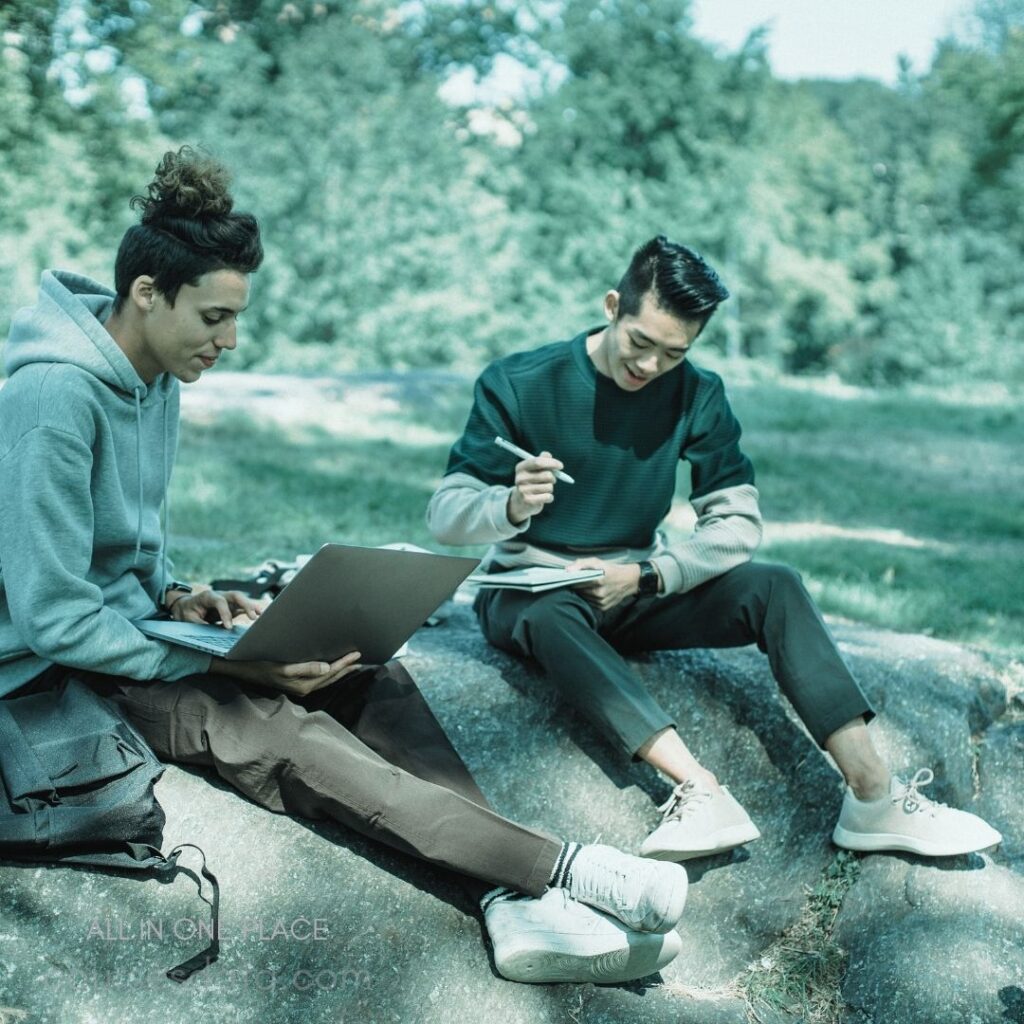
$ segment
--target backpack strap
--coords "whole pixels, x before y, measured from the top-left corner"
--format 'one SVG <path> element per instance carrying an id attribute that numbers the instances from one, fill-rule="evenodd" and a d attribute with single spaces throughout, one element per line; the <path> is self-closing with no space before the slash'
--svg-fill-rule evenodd
<path id="1" fill-rule="evenodd" d="M 209 881 L 212 889 L 212 899 L 208 900 L 202 894 L 201 883 L 196 879 L 201 898 L 211 906 L 211 940 L 207 948 L 167 971 L 165 975 L 173 981 L 184 982 L 193 974 L 219 959 L 219 884 L 214 874 L 208 869 L 204 850 L 190 843 L 181 843 L 164 856 L 155 847 L 138 845 L 140 854 L 145 851 L 161 860 L 153 866 L 155 871 L 170 872 L 185 871 L 195 877 L 191 870 L 177 863 L 182 851 L 187 847 L 197 850 L 202 858 L 201 875 Z"/>

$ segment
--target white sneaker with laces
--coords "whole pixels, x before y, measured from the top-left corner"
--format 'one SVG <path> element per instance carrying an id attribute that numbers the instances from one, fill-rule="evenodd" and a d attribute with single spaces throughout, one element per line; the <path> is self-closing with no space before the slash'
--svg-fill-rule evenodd
<path id="1" fill-rule="evenodd" d="M 667 932 L 673 928 L 682 915 L 686 900 L 688 881 L 685 869 L 681 865 L 654 863 L 604 845 L 586 845 L 581 848 L 571 863 L 566 889 L 573 898 L 614 916 L 630 928 L 646 932 Z"/>
<path id="2" fill-rule="evenodd" d="M 600 984 L 630 981 L 648 976 L 672 961 L 681 949 L 681 940 L 677 933 L 657 934 L 634 931 L 611 917 L 572 899 L 564 888 L 551 888 L 540 899 L 507 892 L 489 899 L 490 893 L 483 900 L 485 923 L 493 945 L 495 965 L 499 973 L 508 980 L 532 983 L 555 982 L 592 982 Z"/>
<path id="3" fill-rule="evenodd" d="M 761 832 L 725 786 L 716 794 L 690 780 L 676 786 L 668 800 L 657 809 L 663 813 L 663 820 L 649 835 L 640 848 L 640 856 L 662 860 L 679 861 L 714 854 L 760 838 Z"/>
<path id="4" fill-rule="evenodd" d="M 954 856 L 983 850 L 1002 842 L 1001 834 L 976 815 L 955 809 L 929 799 L 920 792 L 920 788 L 932 782 L 935 776 L 929 768 L 921 768 L 908 783 L 894 776 L 891 781 L 889 795 L 873 801 L 860 801 L 848 787 L 832 840 L 837 846 L 856 851 L 905 851 L 927 856 Z"/>

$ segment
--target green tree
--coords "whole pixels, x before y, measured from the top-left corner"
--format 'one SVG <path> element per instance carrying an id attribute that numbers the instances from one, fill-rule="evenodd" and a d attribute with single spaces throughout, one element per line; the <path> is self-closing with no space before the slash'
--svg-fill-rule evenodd
<path id="1" fill-rule="evenodd" d="M 473 185 L 450 111 L 437 97 L 438 77 L 415 73 L 422 40 L 386 5 L 359 4 L 355 12 L 324 10 L 293 18 L 275 35 L 271 54 L 258 33 L 243 26 L 206 44 L 217 47 L 218 88 L 204 112 L 193 115 L 192 135 L 206 141 L 237 170 L 239 200 L 260 214 L 268 254 L 248 314 L 251 359 L 271 357 L 276 365 L 293 366 L 328 363 L 340 368 L 460 363 L 472 352 L 487 348 L 503 328 L 495 281 L 504 270 L 501 202 Z"/>

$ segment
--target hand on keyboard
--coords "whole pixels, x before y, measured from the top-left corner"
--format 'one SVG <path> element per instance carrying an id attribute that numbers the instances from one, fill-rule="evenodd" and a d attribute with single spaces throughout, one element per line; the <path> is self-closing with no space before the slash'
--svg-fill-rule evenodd
<path id="1" fill-rule="evenodd" d="M 174 601 L 169 614 L 173 620 L 187 622 L 220 624 L 229 629 L 233 626 L 233 617 L 240 614 L 247 616 L 249 620 L 256 620 L 266 604 L 251 598 L 239 591 L 221 592 L 207 589 L 198 591 Z"/>

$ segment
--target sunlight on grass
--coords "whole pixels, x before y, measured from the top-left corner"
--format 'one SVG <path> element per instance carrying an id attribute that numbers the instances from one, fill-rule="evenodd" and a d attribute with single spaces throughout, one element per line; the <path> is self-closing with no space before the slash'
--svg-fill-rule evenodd
<path id="1" fill-rule="evenodd" d="M 862 541 L 912 549 L 928 549 L 949 554 L 955 546 L 941 541 L 911 536 L 900 530 L 881 528 L 854 528 L 819 522 L 774 522 L 766 525 L 764 539 L 766 546 L 776 542 L 834 539 Z"/>
<path id="2" fill-rule="evenodd" d="M 898 628 L 899 624 L 906 624 L 903 628 L 916 627 L 917 632 L 930 634 L 934 631 L 930 624 L 936 601 L 924 601 L 920 594 L 881 589 L 880 586 L 837 579 L 823 580 L 810 577 L 805 581 L 808 589 L 820 604 L 825 604 L 846 617 L 855 620 Z"/>
<path id="3" fill-rule="evenodd" d="M 293 438 L 300 439 L 305 428 L 315 427 L 342 438 L 385 438 L 411 445 L 430 445 L 450 442 L 450 433 L 427 422 L 411 422 L 407 415 L 411 408 L 421 410 L 429 401 L 431 388 L 416 387 L 410 379 L 394 374 L 381 374 L 378 380 L 364 379 L 356 386 L 350 386 L 343 377 L 300 377 L 222 372 L 203 379 L 202 388 L 184 388 L 182 395 L 182 413 L 189 422 L 214 428 L 220 416 L 242 413 L 258 422 L 275 424 Z"/>
<path id="4" fill-rule="evenodd" d="M 861 566 L 837 564 L 839 560 L 820 553 L 802 559 L 787 545 L 784 551 L 770 547 L 764 556 L 804 568 L 805 584 L 823 610 L 857 621 L 893 629 L 979 644 L 1008 651 L 1019 650 L 1022 632 L 1019 589 L 1010 575 L 980 564 L 943 562 L 929 559 L 906 571 L 890 564 L 878 569 L 868 552 Z M 817 563 L 822 569 L 805 570 L 804 563 Z"/>
<path id="5" fill-rule="evenodd" d="M 224 413 L 214 427 L 188 422 L 183 427 L 179 460 L 172 482 L 171 552 L 178 573 L 206 579 L 233 574 L 270 558 L 290 560 L 297 554 L 313 552 L 326 541 L 374 545 L 403 540 L 436 549 L 424 522 L 424 508 L 439 478 L 448 446 L 411 447 L 385 438 L 340 439 L 322 428 L 257 424 L 241 413 Z"/>

